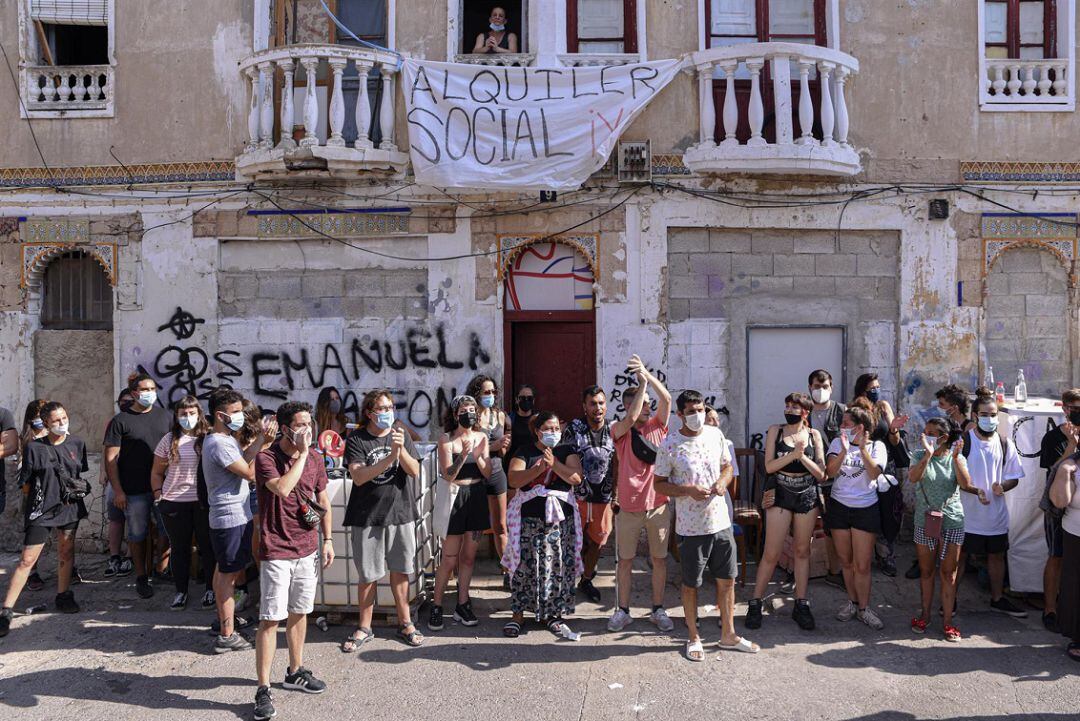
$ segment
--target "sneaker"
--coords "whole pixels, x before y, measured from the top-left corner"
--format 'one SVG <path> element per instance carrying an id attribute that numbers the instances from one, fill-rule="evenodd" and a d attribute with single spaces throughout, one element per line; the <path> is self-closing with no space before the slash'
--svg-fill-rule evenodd
<path id="1" fill-rule="evenodd" d="M 121 560 L 116 576 L 127 576 L 134 572 L 133 560 L 130 557 L 126 557 Z"/>
<path id="2" fill-rule="evenodd" d="M 916 559 L 905 573 L 905 578 L 911 580 L 915 580 L 920 578 L 921 572 L 918 560 Z"/>
<path id="3" fill-rule="evenodd" d="M 272 700 L 272 696 L 269 687 L 265 686 L 260 686 L 257 690 L 255 697 L 254 711 L 253 718 L 257 721 L 265 721 L 276 716 L 276 710 L 273 705 Z"/>
<path id="4" fill-rule="evenodd" d="M 602 597 L 600 592 L 593 584 L 592 579 L 588 579 L 583 577 L 580 582 L 578 588 L 591 603 L 599 603 Z"/>
<path id="5" fill-rule="evenodd" d="M 796 584 L 794 574 L 788 571 L 786 578 L 779 585 L 780 592 L 786 594 L 790 594 L 794 592 Z"/>
<path id="6" fill-rule="evenodd" d="M 121 563 L 121 557 L 118 555 L 114 555 L 109 558 L 104 574 L 104 577 L 109 578 L 119 575 Z"/>
<path id="7" fill-rule="evenodd" d="M 620 608 L 616 608 L 614 612 L 607 623 L 607 630 L 611 632 L 619 632 L 623 630 L 632 623 L 633 619 L 631 615 Z"/>
<path id="8" fill-rule="evenodd" d="M 884 624 L 881 620 L 870 608 L 858 610 L 857 615 L 858 619 L 873 630 L 881 630 Z"/>
<path id="9" fill-rule="evenodd" d="M 824 578 L 824 582 L 828 585 L 841 589 L 845 589 L 846 588 L 843 576 L 841 573 L 833 574 L 829 573 Z"/>
<path id="10" fill-rule="evenodd" d="M 649 617 L 650 622 L 657 626 L 658 630 L 665 632 L 671 632 L 674 628 L 674 624 L 664 608 L 658 608 L 651 613 Z"/>
<path id="11" fill-rule="evenodd" d="M 188 600 L 186 593 L 179 593 L 178 591 L 175 595 L 171 605 L 170 606 L 170 610 L 177 611 L 183 610 L 186 608 Z"/>
<path id="12" fill-rule="evenodd" d="M 44 582 L 43 580 L 37 571 L 33 571 L 28 578 L 26 584 L 27 589 L 31 591 L 40 591 L 44 586 Z"/>
<path id="13" fill-rule="evenodd" d="M 0 638 L 8 635 L 13 617 L 13 610 L 9 608 L 0 609 Z"/>
<path id="14" fill-rule="evenodd" d="M 890 558 L 882 558 L 878 560 L 878 567 L 882 574 L 888 577 L 895 577 L 897 574 L 897 568 L 894 559 Z"/>
<path id="15" fill-rule="evenodd" d="M 472 609 L 470 600 L 463 604 L 458 603 L 455 608 L 453 615 L 453 619 L 457 622 L 467 627 L 472 627 L 477 626 L 479 622 Z"/>
<path id="16" fill-rule="evenodd" d="M 253 645 L 238 633 L 234 631 L 232 635 L 228 637 L 217 636 L 213 648 L 215 653 L 222 654 L 234 651 L 241 651 L 253 649 Z"/>
<path id="17" fill-rule="evenodd" d="M 324 692 L 327 687 L 324 682 L 314 677 L 311 671 L 301 666 L 295 672 L 291 673 L 287 672 L 283 684 L 283 688 L 293 690 L 298 690 L 310 694 L 319 694 Z"/>
<path id="18" fill-rule="evenodd" d="M 748 629 L 755 630 L 760 628 L 762 624 L 762 610 L 763 604 L 761 599 L 751 599 L 748 603 L 748 607 L 746 615 L 744 619 L 744 626 Z"/>
<path id="19" fill-rule="evenodd" d="M 207 610 L 212 609 L 216 607 L 216 597 L 213 590 L 207 589 L 202 597 L 201 604 L 202 609 Z"/>
<path id="20" fill-rule="evenodd" d="M 1045 628 L 1052 633 L 1060 633 L 1060 628 L 1056 613 L 1042 613 L 1042 621 Z"/>
<path id="21" fill-rule="evenodd" d="M 1011 616 L 1015 618 L 1027 618 L 1027 612 L 1017 606 L 1003 596 L 996 601 L 991 601 L 990 606 L 991 610 Z"/>
<path id="22" fill-rule="evenodd" d="M 802 630 L 809 631 L 814 630 L 816 625 L 808 600 L 804 599 L 797 599 L 792 614 L 792 618 Z"/>
<path id="23" fill-rule="evenodd" d="M 429 614 L 427 625 L 430 631 L 440 631 L 444 629 L 443 610 L 442 606 L 438 605 L 432 604 Z"/>
<path id="24" fill-rule="evenodd" d="M 154 596 L 154 589 L 150 583 L 149 578 L 145 576 L 138 576 L 136 582 L 136 591 L 140 598 L 148 599 Z"/>
<path id="25" fill-rule="evenodd" d="M 241 616 L 234 616 L 233 623 L 234 627 L 234 631 L 241 631 L 249 628 L 254 622 L 252 619 Z M 210 635 L 218 635 L 220 632 L 220 620 L 215 617 L 210 626 Z"/>
<path id="26" fill-rule="evenodd" d="M 234 598 L 235 612 L 240 613 L 246 609 L 249 601 L 249 595 L 247 591 L 242 589 L 237 589 L 234 593 Z"/>
<path id="27" fill-rule="evenodd" d="M 849 599 L 844 604 L 838 611 L 836 615 L 837 620 L 846 622 L 851 620 L 856 617 L 858 610 L 856 604 Z"/>
<path id="28" fill-rule="evenodd" d="M 62 613 L 71 614 L 77 613 L 81 610 L 74 598 L 73 592 L 69 590 L 63 593 L 57 594 L 54 602 L 57 610 Z"/>

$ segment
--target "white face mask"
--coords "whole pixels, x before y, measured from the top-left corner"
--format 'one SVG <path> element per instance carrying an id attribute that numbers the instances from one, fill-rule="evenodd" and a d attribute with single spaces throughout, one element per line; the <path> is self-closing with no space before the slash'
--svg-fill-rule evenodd
<path id="1" fill-rule="evenodd" d="M 558 443 L 560 439 L 560 435 L 558 432 L 546 431 L 541 434 L 541 443 L 548 448 L 554 448 Z"/>
<path id="2" fill-rule="evenodd" d="M 67 435 L 69 428 L 69 424 L 65 423 L 55 425 L 50 428 L 50 432 L 57 436 L 62 436 Z"/>
<path id="3" fill-rule="evenodd" d="M 490 23 L 489 26 L 491 30 L 497 32 L 501 32 L 505 30 L 505 24 Z"/>
<path id="4" fill-rule="evenodd" d="M 998 427 L 998 419 L 991 417 L 987 417 L 979 416 L 977 422 L 979 429 L 984 433 L 989 434 L 995 432 Z"/>
<path id="5" fill-rule="evenodd" d="M 831 397 L 831 389 L 821 388 L 816 388 L 811 391 L 812 398 L 815 402 L 821 404 L 827 403 Z"/>
<path id="6" fill-rule="evenodd" d="M 156 391 L 151 390 L 149 391 L 141 391 L 138 395 L 138 403 L 145 408 L 153 406 L 156 401 L 157 397 Z"/>
<path id="7" fill-rule="evenodd" d="M 690 430 L 694 432 L 700 431 L 704 424 L 705 418 L 705 413 L 700 412 L 685 415 L 684 420 L 685 426 Z"/>
<path id="8" fill-rule="evenodd" d="M 189 431 L 194 429 L 198 422 L 198 415 L 184 415 L 178 417 L 178 423 L 181 428 Z"/>
<path id="9" fill-rule="evenodd" d="M 854 430 L 850 428 L 841 428 L 840 430 L 843 438 L 850 444 L 854 435 Z"/>

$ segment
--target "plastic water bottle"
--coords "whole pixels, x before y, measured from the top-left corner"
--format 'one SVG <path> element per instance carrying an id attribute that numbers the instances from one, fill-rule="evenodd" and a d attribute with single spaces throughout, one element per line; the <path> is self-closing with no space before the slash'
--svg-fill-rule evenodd
<path id="1" fill-rule="evenodd" d="M 36 613 L 44 612 L 47 608 L 47 604 L 43 603 L 25 608 L 25 615 L 32 615 Z"/>
<path id="2" fill-rule="evenodd" d="M 995 384 L 993 370 L 992 366 L 987 366 L 987 369 L 985 379 L 985 384 L 987 388 L 994 388 Z"/>
<path id="3" fill-rule="evenodd" d="M 996 401 L 999 405 L 1004 404 L 1005 400 L 1005 392 L 1004 385 L 1003 381 L 997 381 L 995 389 L 995 397 Z"/>
<path id="4" fill-rule="evenodd" d="M 1026 403 L 1027 401 L 1027 395 L 1026 382 L 1023 369 L 1019 369 L 1018 372 L 1016 385 L 1014 391 L 1014 399 L 1017 404 Z"/>

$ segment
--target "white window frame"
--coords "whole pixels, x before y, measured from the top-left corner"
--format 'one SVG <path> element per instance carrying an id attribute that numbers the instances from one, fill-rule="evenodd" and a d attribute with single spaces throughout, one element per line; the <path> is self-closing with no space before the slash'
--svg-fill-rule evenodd
<path id="1" fill-rule="evenodd" d="M 107 81 L 109 89 L 106 95 L 104 108 L 85 109 L 75 106 L 70 109 L 28 109 L 29 98 L 28 92 L 34 71 L 46 66 L 38 64 L 37 60 L 40 50 L 37 34 L 31 16 L 31 0 L 18 0 L 19 48 L 20 55 L 19 74 L 20 118 L 39 119 L 84 118 L 115 118 L 115 83 L 116 79 L 115 36 L 116 19 L 115 8 L 115 0 L 107 0 L 109 20 L 107 27 L 108 45 Z"/>
<path id="2" fill-rule="evenodd" d="M 1076 0 L 1057 0 L 1058 53 L 1065 62 L 1067 94 L 1064 102 L 1042 102 L 1038 103 L 1026 102 L 1021 98 L 1016 100 L 998 99 L 986 90 L 985 81 L 988 72 L 985 42 L 985 0 L 978 0 L 977 4 L 978 20 L 977 24 L 978 42 L 978 93 L 980 110 L 986 112 L 1071 112 L 1075 110 L 1076 85 L 1074 80 L 1076 35 Z"/>
<path id="3" fill-rule="evenodd" d="M 574 65 L 588 58 L 624 58 L 629 62 L 646 62 L 648 58 L 647 47 L 646 0 L 638 0 L 635 4 L 637 41 L 638 51 L 634 53 L 626 53 L 618 55 L 587 53 L 568 53 L 566 46 L 567 31 L 566 22 L 566 6 L 564 2 L 558 17 L 560 24 L 558 31 L 562 34 L 558 35 L 561 46 L 560 55 L 562 64 L 567 66 Z"/>
<path id="4" fill-rule="evenodd" d="M 841 50 L 840 39 L 839 0 L 826 0 L 826 46 L 831 49 Z M 709 30 L 706 26 L 706 4 L 713 0 L 697 0 L 698 26 L 699 31 L 698 44 L 699 51 L 707 49 L 706 43 Z"/>

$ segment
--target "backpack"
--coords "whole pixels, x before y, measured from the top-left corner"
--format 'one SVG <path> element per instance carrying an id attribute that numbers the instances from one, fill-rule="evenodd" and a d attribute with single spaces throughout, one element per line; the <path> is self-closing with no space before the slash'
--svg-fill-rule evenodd
<path id="1" fill-rule="evenodd" d="M 962 454 L 965 459 L 969 457 L 971 450 L 970 430 L 963 432 L 962 437 L 963 443 Z M 1007 440 L 1001 435 L 997 433 L 1001 448 L 1001 463 L 1003 470 L 1005 465 L 1005 460 L 1007 456 Z"/>

